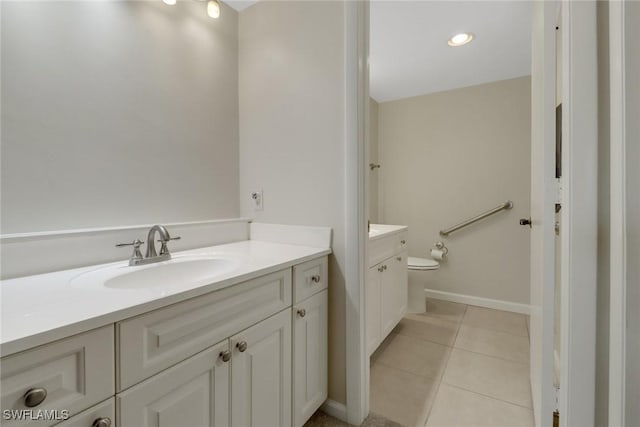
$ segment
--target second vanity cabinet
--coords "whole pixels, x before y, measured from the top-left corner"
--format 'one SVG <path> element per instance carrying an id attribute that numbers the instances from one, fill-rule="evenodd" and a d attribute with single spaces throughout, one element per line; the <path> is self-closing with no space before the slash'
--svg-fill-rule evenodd
<path id="1" fill-rule="evenodd" d="M 403 231 L 373 241 L 370 245 L 369 256 L 370 260 L 367 281 L 366 305 L 367 309 L 367 349 L 370 356 L 387 336 L 400 321 L 404 315 L 407 308 L 408 298 L 408 278 L 407 263 L 408 259 L 407 240 L 407 232 Z"/>
<path id="2" fill-rule="evenodd" d="M 25 393 L 36 388 L 49 388 L 48 398 L 33 408 L 70 409 L 71 418 L 58 425 L 65 427 L 128 427 L 283 426 L 301 427 L 327 398 L 327 260 L 325 256 L 131 318 L 91 331 L 4 358 L 1 362 L 3 380 L 2 409 L 25 408 Z M 39 426 L 53 426 L 61 420 L 32 424 Z M 10 422 L 6 425 L 30 425 L 23 422 Z"/>

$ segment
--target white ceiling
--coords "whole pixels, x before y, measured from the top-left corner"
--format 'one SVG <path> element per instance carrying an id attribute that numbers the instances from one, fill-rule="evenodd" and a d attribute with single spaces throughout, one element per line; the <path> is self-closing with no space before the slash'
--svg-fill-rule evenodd
<path id="1" fill-rule="evenodd" d="M 254 4 L 258 1 L 256 0 L 224 0 L 223 2 L 225 3 L 237 11 L 240 12 L 245 9 Z"/>
<path id="2" fill-rule="evenodd" d="M 522 76 L 530 75 L 532 2 L 514 0 L 492 1 L 410 1 L 371 1 L 370 46 L 370 90 L 372 98 L 381 102 Z M 453 35 L 460 32 L 472 32 L 476 38 L 465 46 L 453 48 L 447 45 L 447 40 Z"/>

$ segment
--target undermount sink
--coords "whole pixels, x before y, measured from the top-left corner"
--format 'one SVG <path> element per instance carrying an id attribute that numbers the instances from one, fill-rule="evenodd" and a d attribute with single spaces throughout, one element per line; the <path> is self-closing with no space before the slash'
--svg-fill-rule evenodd
<path id="1" fill-rule="evenodd" d="M 131 266 L 120 264 L 111 265 L 86 272 L 72 279 L 70 283 L 73 287 L 88 289 L 99 287 L 104 288 L 131 290 L 147 289 L 157 291 L 161 291 L 194 283 L 201 283 L 232 271 L 238 267 L 240 260 L 224 257 L 192 255 L 188 256 L 178 256 L 166 261 L 142 266 Z"/>

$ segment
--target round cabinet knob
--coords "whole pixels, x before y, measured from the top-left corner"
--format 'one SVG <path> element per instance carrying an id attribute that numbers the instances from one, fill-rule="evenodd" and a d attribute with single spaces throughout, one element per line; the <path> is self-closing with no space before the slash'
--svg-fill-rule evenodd
<path id="1" fill-rule="evenodd" d="M 297 309 L 297 314 L 302 318 L 306 316 L 306 309 L 299 309 L 298 311 Z"/>
<path id="2" fill-rule="evenodd" d="M 406 244 L 406 240 L 401 240 L 401 244 L 403 245 Z"/>
<path id="3" fill-rule="evenodd" d="M 311 277 L 312 282 L 317 283 L 319 283 L 321 279 L 320 275 L 315 275 Z"/>
<path id="4" fill-rule="evenodd" d="M 383 270 L 387 270 L 388 266 L 387 268 L 387 265 L 384 265 L 382 266 Z"/>
<path id="5" fill-rule="evenodd" d="M 379 266 L 381 267 L 378 267 L 378 271 L 381 272 L 385 271 L 384 270 L 383 266 Z"/>
<path id="6" fill-rule="evenodd" d="M 236 344 L 236 348 L 241 352 L 247 351 L 246 350 L 248 346 L 246 341 L 241 341 Z"/>
<path id="7" fill-rule="evenodd" d="M 397 261 L 402 261 L 402 257 L 397 257 L 397 259 L 396 257 Z"/>
<path id="8" fill-rule="evenodd" d="M 92 427 L 110 427 L 111 425 L 111 419 L 107 417 L 102 417 L 97 419 L 92 423 Z"/>
<path id="9" fill-rule="evenodd" d="M 46 399 L 47 395 L 47 390 L 44 388 L 32 388 L 25 393 L 24 398 L 24 402 L 25 406 L 30 408 L 35 407 L 39 405 Z"/>
<path id="10" fill-rule="evenodd" d="M 220 352 L 219 356 L 223 362 L 228 362 L 231 358 L 231 353 L 227 350 Z"/>

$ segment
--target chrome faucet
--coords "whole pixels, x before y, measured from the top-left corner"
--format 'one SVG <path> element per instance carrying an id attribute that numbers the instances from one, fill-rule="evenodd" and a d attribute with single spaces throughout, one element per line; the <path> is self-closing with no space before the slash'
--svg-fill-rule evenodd
<path id="1" fill-rule="evenodd" d="M 131 257 L 129 260 L 129 265 L 132 266 L 143 265 L 172 259 L 167 244 L 170 240 L 179 240 L 180 237 L 171 238 L 167 228 L 161 225 L 155 225 L 148 231 L 147 242 L 147 247 L 145 257 L 142 257 L 140 250 L 140 246 L 144 243 L 138 239 L 135 240 L 131 243 L 125 243 L 117 244 L 116 247 L 133 246 L 133 252 Z M 154 241 L 156 232 L 160 234 L 160 240 L 158 240 L 161 244 L 160 254 L 157 254 Z"/>
<path id="2" fill-rule="evenodd" d="M 147 237 L 147 247 L 145 256 L 148 258 L 159 256 L 158 255 L 155 248 L 154 238 L 157 231 L 160 235 L 160 241 L 162 244 L 161 251 L 161 255 L 169 255 L 170 259 L 170 255 L 166 247 L 166 243 L 171 239 L 170 235 L 168 231 L 165 226 L 159 225 L 153 225 L 149 231 Z M 163 254 L 163 249 L 167 251 Z"/>

